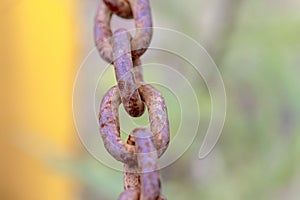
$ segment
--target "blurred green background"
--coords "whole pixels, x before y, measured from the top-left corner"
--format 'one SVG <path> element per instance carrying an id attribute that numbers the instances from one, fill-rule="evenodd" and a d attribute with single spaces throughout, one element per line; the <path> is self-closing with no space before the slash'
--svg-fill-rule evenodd
<path id="1" fill-rule="evenodd" d="M 300 2 L 296 0 L 270 0 L 260 1 L 218 0 L 206 1 L 202 0 L 178 1 L 170 0 L 158 1 L 152 0 L 151 5 L 155 26 L 173 29 L 189 35 L 205 47 L 218 66 L 225 84 L 227 96 L 227 117 L 221 138 L 209 156 L 202 160 L 198 160 L 199 146 L 203 135 L 199 134 L 193 144 L 179 160 L 161 171 L 163 194 L 171 200 L 192 199 L 226 199 L 235 200 L 244 199 L 297 200 L 300 196 L 300 122 L 300 88 L 299 84 L 300 64 Z M 81 62 L 94 46 L 93 37 L 93 21 L 98 1 L 94 0 L 86 1 L 37 1 L 21 0 L 19 1 L 3 1 L 2 5 L 1 38 L 3 45 L 1 52 L 2 87 L 1 136 L 0 154 L 3 159 L 0 166 L 1 172 L 0 199 L 116 199 L 123 190 L 122 174 L 104 166 L 87 153 L 78 138 L 72 120 L 72 85 Z M 133 27 L 133 21 L 126 22 L 113 17 L 114 27 Z M 210 106 L 208 93 L 204 92 L 200 98 L 202 107 Z M 200 113 L 203 120 L 210 120 L 210 109 L 205 109 Z M 159 88 L 168 102 L 172 102 L 173 95 Z M 170 116 L 170 125 L 177 126 L 180 122 L 180 118 Z M 176 103 L 168 107 L 169 113 L 176 107 Z M 204 84 L 199 84 L 199 91 L 204 88 Z M 187 52 L 192 50 L 183 46 Z"/>

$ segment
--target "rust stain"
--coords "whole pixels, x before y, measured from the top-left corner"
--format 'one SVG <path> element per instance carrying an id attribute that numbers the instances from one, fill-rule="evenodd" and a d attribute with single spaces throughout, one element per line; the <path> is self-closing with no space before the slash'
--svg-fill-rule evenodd
<path id="1" fill-rule="evenodd" d="M 136 161 L 136 158 L 131 154 L 126 151 L 126 149 L 132 149 L 132 146 L 120 141 L 120 125 L 118 115 L 118 108 L 121 102 L 120 93 L 119 95 L 118 87 L 114 86 L 106 93 L 102 101 L 99 114 L 99 119 L 100 129 L 101 135 L 104 141 L 104 144 L 109 153 L 116 159 L 121 162 L 125 163 L 129 161 Z M 156 115 L 157 108 L 161 108 L 154 105 L 161 104 L 165 105 L 165 103 L 161 95 L 155 88 L 148 84 L 140 86 L 139 91 L 141 96 L 144 100 L 149 112 L 150 129 L 153 134 L 156 148 L 158 152 L 159 157 L 164 153 L 168 146 L 170 137 L 169 128 L 169 123 L 167 115 L 167 110 L 165 109 L 160 112 L 161 117 L 157 118 Z M 110 140 L 109 140 L 104 136 L 111 135 Z M 122 159 L 120 156 L 120 154 L 124 155 Z M 119 143 L 116 142 L 118 139 Z"/>
<path id="2" fill-rule="evenodd" d="M 99 115 L 99 125 L 101 136 L 107 151 L 117 160 L 124 163 L 124 192 L 119 196 L 119 200 L 166 200 L 166 198 L 160 194 L 161 189 L 161 185 L 157 162 L 167 148 L 170 140 L 169 125 L 166 106 L 163 98 L 159 92 L 152 86 L 143 82 L 143 77 L 140 57 L 148 48 L 152 38 L 152 20 L 149 0 L 104 0 L 99 5 L 95 19 L 95 25 L 94 30 L 95 42 L 101 57 L 108 62 L 114 64 L 115 72 L 118 85 L 111 88 L 104 96 L 101 103 Z M 122 103 L 126 111 L 130 116 L 135 117 L 141 116 L 144 112 L 146 104 L 149 113 L 150 131 L 143 127 L 139 127 L 133 130 L 126 143 L 121 140 L 120 135 L 120 128 L 118 107 Z M 126 29 L 118 29 L 113 35 L 110 26 L 112 13 L 124 18 L 134 18 L 136 30 L 136 34 L 132 38 Z"/>
<path id="3" fill-rule="evenodd" d="M 131 8 L 129 2 L 126 0 L 103 0 L 104 2 L 109 8 L 113 13 L 123 18 L 127 18 L 128 19 L 133 18 L 133 16 Z"/>
<path id="4" fill-rule="evenodd" d="M 141 116 L 144 112 L 144 105 L 142 101 L 138 92 L 138 89 L 136 81 L 134 77 L 134 73 L 132 73 L 133 69 L 133 63 L 131 53 L 131 48 L 130 44 L 131 38 L 130 34 L 124 29 L 119 29 L 115 31 L 112 39 L 113 49 L 113 55 L 115 72 L 118 85 L 122 102 L 125 109 L 128 114 L 133 117 L 137 117 Z"/>
<path id="5" fill-rule="evenodd" d="M 98 49 L 100 56 L 109 63 L 113 63 L 112 46 L 111 42 L 112 32 L 110 26 L 111 17 L 113 13 L 113 11 L 121 16 L 121 17 L 130 18 L 128 14 L 129 10 L 126 5 L 129 3 L 135 23 L 136 33 L 131 42 L 131 46 L 132 54 L 134 60 L 139 58 L 146 51 L 150 44 L 152 37 L 153 33 L 152 26 L 152 18 L 149 0 L 121 0 L 117 1 L 109 0 L 104 1 L 106 2 L 101 2 L 98 8 L 97 13 L 95 17 L 95 21 L 94 32 L 95 43 Z M 125 7 L 119 7 L 124 3 Z M 113 8 L 112 10 L 109 8 Z"/>

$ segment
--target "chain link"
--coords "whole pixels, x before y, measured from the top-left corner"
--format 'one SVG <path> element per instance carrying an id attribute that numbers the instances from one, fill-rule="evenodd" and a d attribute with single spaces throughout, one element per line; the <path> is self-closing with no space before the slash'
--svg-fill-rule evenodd
<path id="1" fill-rule="evenodd" d="M 167 200 L 160 193 L 161 188 L 160 177 L 158 169 L 158 158 L 161 157 L 168 147 L 170 137 L 167 110 L 164 99 L 160 93 L 152 86 L 143 82 L 143 78 L 140 57 L 147 49 L 150 43 L 152 36 L 152 20 L 149 0 L 104 0 L 99 5 L 95 19 L 95 25 L 94 30 L 95 38 L 95 42 L 101 57 L 108 62 L 114 65 L 115 73 L 117 82 L 117 86 L 113 86 L 103 97 L 100 108 L 99 117 L 100 133 L 106 149 L 116 160 L 124 163 L 124 192 L 120 195 L 119 200 Z M 126 111 L 130 116 L 135 117 L 141 116 L 144 112 L 146 106 L 149 114 L 150 130 L 142 127 L 135 128 L 129 136 L 126 143 L 121 140 L 120 135 L 120 128 L 118 107 L 122 103 Z M 127 19 L 133 18 L 135 22 L 136 33 L 133 38 L 126 29 L 118 29 L 112 34 L 110 24 L 112 13 Z"/>
<path id="2" fill-rule="evenodd" d="M 119 90 L 120 90 L 121 99 L 124 107 L 128 114 L 134 117 L 141 116 L 144 112 L 144 105 L 141 99 L 137 89 L 137 84 L 134 77 L 133 67 L 133 63 L 132 59 L 130 41 L 132 36 L 124 29 L 118 29 L 114 34 L 112 38 L 113 54 L 115 72 Z"/>
<path id="3" fill-rule="evenodd" d="M 132 54 L 133 58 L 137 58 L 141 56 L 147 49 L 150 43 L 152 36 L 152 20 L 150 6 L 148 0 L 128 0 L 130 6 L 132 11 L 134 20 L 135 22 L 136 32 L 135 36 L 131 39 L 131 46 Z M 112 32 L 110 26 L 111 17 L 113 12 L 105 3 L 106 2 L 101 2 L 98 8 L 97 14 L 95 20 L 95 29 L 94 27 L 95 41 L 96 45 L 99 51 L 100 56 L 109 63 L 113 63 L 112 48 L 111 42 L 110 40 L 112 36 Z M 117 7 L 115 12 L 123 9 L 118 7 Z M 115 5 L 119 5 L 122 3 L 114 4 Z M 117 0 L 110 2 L 118 2 Z"/>

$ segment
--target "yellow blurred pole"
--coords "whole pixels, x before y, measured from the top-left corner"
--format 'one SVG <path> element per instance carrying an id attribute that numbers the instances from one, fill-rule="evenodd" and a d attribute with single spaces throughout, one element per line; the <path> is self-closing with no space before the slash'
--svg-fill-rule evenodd
<path id="1" fill-rule="evenodd" d="M 68 177 L 63 175 L 43 161 L 48 159 L 43 148 L 43 142 L 48 143 L 54 153 L 63 148 L 69 151 L 74 147 L 72 137 L 76 137 L 72 125 L 71 97 L 72 91 L 72 85 L 76 68 L 75 61 L 76 56 L 74 31 L 75 27 L 75 16 L 74 1 L 48 0 L 5 0 L 0 3 L 1 7 L 1 33 L 0 37 L 1 45 L 1 71 L 0 75 L 1 81 L 1 108 L 0 121 L 1 129 L 0 148 L 1 161 L 0 168 L 0 199 L 13 200 L 25 199 L 36 200 L 63 200 L 74 199 L 75 194 L 73 181 Z M 32 141 L 41 141 L 41 143 L 29 142 L 31 138 L 38 138 Z M 27 151 L 22 147 L 27 145 Z M 20 138 L 17 142 L 15 137 Z M 36 152 L 40 156 L 35 156 Z"/>

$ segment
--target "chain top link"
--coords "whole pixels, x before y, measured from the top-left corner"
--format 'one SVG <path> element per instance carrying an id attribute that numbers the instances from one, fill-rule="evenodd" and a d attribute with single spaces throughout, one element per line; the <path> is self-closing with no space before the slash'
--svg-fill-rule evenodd
<path id="1" fill-rule="evenodd" d="M 129 8 L 123 7 L 122 8 L 122 4 L 130 6 L 133 16 L 135 23 L 136 33 L 131 42 L 132 55 L 134 59 L 139 58 L 147 49 L 151 41 L 152 37 L 152 20 L 150 6 L 148 0 L 109 0 L 100 3 L 95 20 L 95 26 L 94 30 L 95 40 L 96 45 L 99 51 L 100 56 L 109 63 L 113 63 L 112 46 L 110 39 L 111 39 L 112 33 L 110 26 L 111 17 L 113 12 L 118 13 L 122 16 L 130 13 Z M 110 8 L 114 8 L 111 11 Z"/>
<path id="2" fill-rule="evenodd" d="M 159 157 L 163 155 L 168 146 L 170 137 L 167 110 L 164 99 L 157 89 L 143 82 L 143 78 L 140 57 L 148 49 L 152 36 L 152 21 L 149 0 L 104 0 L 99 5 L 95 19 L 95 42 L 101 57 L 108 62 L 114 65 L 115 73 L 117 82 L 117 86 L 113 86 L 103 97 L 100 108 L 99 117 L 100 133 L 106 149 L 116 160 L 124 163 L 124 187 L 125 191 L 119 196 L 119 200 L 167 200 L 160 194 L 161 184 L 157 161 Z M 130 116 L 135 117 L 141 116 L 144 112 L 145 108 L 144 103 L 149 113 L 150 131 L 142 127 L 135 128 L 130 134 L 126 143 L 121 140 L 120 135 L 120 128 L 118 107 L 122 103 L 126 111 Z M 127 19 L 134 18 L 136 30 L 136 34 L 133 38 L 126 29 L 118 29 L 112 34 L 110 24 L 112 13 Z"/>

